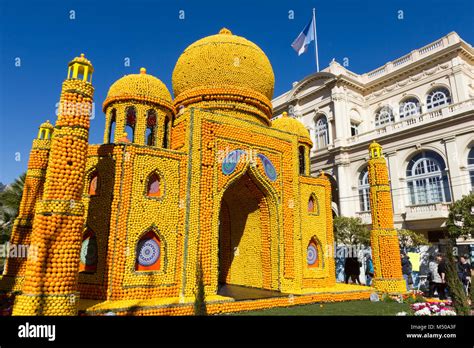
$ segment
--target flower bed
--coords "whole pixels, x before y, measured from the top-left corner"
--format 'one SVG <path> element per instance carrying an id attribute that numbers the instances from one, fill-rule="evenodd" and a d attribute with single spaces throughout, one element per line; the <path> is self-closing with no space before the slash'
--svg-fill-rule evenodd
<path id="1" fill-rule="evenodd" d="M 420 303 L 422 302 L 415 303 L 411 305 L 411 308 L 414 312 L 414 316 L 455 316 L 456 312 L 453 309 L 451 300 L 444 301 L 432 301 L 426 302 Z"/>

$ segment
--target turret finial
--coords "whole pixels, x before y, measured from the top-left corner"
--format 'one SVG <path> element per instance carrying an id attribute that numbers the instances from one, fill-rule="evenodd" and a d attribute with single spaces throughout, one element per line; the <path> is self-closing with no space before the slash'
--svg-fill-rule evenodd
<path id="1" fill-rule="evenodd" d="M 369 148 L 369 154 L 370 158 L 378 158 L 383 157 L 382 148 L 383 147 L 374 140 L 370 145 Z"/>
<path id="2" fill-rule="evenodd" d="M 142 67 L 141 69 L 140 67 L 140 74 L 146 74 L 146 68 Z"/>

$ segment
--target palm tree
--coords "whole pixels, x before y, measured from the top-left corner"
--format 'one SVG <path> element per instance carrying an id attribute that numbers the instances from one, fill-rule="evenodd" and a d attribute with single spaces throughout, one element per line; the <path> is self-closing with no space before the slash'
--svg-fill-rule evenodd
<path id="1" fill-rule="evenodd" d="M 22 196 L 26 175 L 26 173 L 23 173 L 11 184 L 6 187 L 0 194 L 0 243 L 4 242 L 9 238 L 13 224 L 14 220 L 18 214 L 18 212 Z"/>

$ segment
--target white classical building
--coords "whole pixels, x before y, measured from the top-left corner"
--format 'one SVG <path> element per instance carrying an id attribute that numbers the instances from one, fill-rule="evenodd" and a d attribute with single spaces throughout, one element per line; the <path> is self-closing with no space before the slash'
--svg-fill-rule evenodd
<path id="1" fill-rule="evenodd" d="M 369 145 L 374 139 L 383 146 L 390 174 L 395 222 L 396 228 L 406 228 L 425 233 L 431 242 L 437 242 L 444 234 L 449 202 L 459 199 L 474 189 L 474 49 L 454 31 L 438 40 L 392 61 L 368 73 L 356 74 L 333 60 L 327 68 L 293 84 L 293 88 L 273 100 L 274 116 L 279 118 L 284 111 L 297 118 L 309 129 L 314 145 L 311 154 L 311 168 L 313 173 L 323 170 L 330 174 L 333 185 L 333 210 L 336 215 L 360 217 L 367 224 L 371 223 L 366 165 Z"/>

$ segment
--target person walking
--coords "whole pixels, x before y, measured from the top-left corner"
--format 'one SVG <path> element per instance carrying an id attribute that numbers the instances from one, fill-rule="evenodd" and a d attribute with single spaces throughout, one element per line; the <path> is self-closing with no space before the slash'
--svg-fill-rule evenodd
<path id="1" fill-rule="evenodd" d="M 350 278 L 353 284 L 361 284 L 359 277 L 360 275 L 360 269 L 361 265 L 357 258 L 355 257 L 347 257 L 345 261 L 344 271 L 345 275 L 345 283 L 347 284 Z"/>
<path id="2" fill-rule="evenodd" d="M 469 290 L 471 282 L 471 266 L 467 261 L 467 256 L 463 255 L 459 257 L 459 261 L 457 265 L 458 275 L 459 278 L 463 284 L 466 294 L 469 294 Z"/>
<path id="3" fill-rule="evenodd" d="M 441 300 L 445 300 L 446 298 L 446 275 L 447 269 L 445 260 L 441 254 L 437 254 L 438 264 L 438 273 L 440 277 L 440 283 L 437 284 L 437 290 L 439 295 L 439 299 Z"/>
<path id="4" fill-rule="evenodd" d="M 441 283 L 441 277 L 438 271 L 438 263 L 439 263 L 441 259 L 441 255 L 437 254 L 434 258 L 429 264 L 429 271 L 428 275 L 429 287 L 429 292 L 428 297 L 432 298 L 433 296 L 434 298 L 434 293 L 435 291 L 440 292 L 439 287 Z"/>
<path id="5" fill-rule="evenodd" d="M 369 286 L 371 285 L 372 280 L 374 276 L 374 271 L 373 262 L 370 253 L 367 253 L 365 257 L 365 261 L 366 265 L 365 269 L 366 279 L 366 285 Z"/>
<path id="6" fill-rule="evenodd" d="M 401 262 L 403 278 L 405 279 L 407 292 L 410 291 L 411 284 L 413 284 L 412 273 L 412 265 L 410 261 L 410 259 L 405 253 L 401 253 Z"/>

